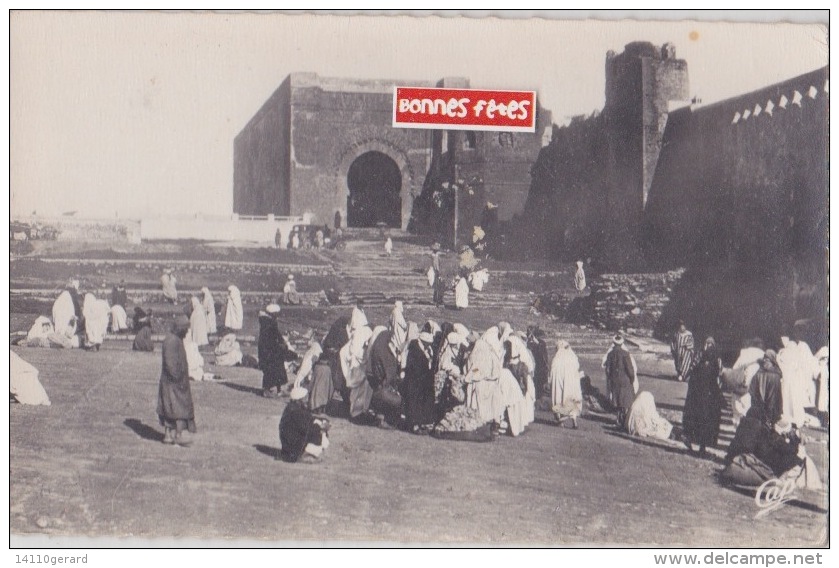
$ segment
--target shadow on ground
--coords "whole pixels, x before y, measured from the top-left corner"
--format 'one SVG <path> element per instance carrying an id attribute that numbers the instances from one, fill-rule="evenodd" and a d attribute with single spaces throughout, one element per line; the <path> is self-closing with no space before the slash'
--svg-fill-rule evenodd
<path id="1" fill-rule="evenodd" d="M 227 387 L 237 391 L 244 392 L 256 395 L 262 397 L 263 393 L 262 389 L 234 383 L 230 382 L 222 382 L 222 384 Z"/>
<path id="2" fill-rule="evenodd" d="M 280 460 L 280 449 L 274 447 L 268 446 L 261 444 L 254 444 L 253 446 L 258 452 L 275 460 Z"/>
<path id="3" fill-rule="evenodd" d="M 146 440 L 157 442 L 163 442 L 164 434 L 155 428 L 142 422 L 141 420 L 129 418 L 124 421 L 124 425 L 128 427 L 132 430 L 140 437 Z"/>

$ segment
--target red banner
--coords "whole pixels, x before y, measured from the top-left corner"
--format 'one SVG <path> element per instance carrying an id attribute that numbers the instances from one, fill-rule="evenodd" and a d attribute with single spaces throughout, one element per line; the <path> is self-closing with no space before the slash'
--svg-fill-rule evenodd
<path id="1" fill-rule="evenodd" d="M 535 132 L 536 93 L 532 91 L 512 91 L 436 88 L 395 87 L 393 111 L 393 126 L 404 128 L 422 128 L 456 130 L 480 130 L 522 132 Z"/>

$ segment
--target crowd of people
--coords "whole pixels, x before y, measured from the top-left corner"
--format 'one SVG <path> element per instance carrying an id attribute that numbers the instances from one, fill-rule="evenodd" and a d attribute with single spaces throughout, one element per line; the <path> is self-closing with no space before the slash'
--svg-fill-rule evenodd
<path id="1" fill-rule="evenodd" d="M 781 337 L 781 350 L 765 349 L 762 339 L 756 338 L 746 341 L 732 367 L 724 368 L 713 337 L 707 337 L 700 353 L 695 352 L 694 337 L 680 321 L 671 346 L 678 379 L 689 382 L 683 416 L 685 442 L 691 451 L 698 444 L 700 454 L 717 445 L 723 407 L 727 403 L 722 390 L 732 392 L 731 410 L 736 430 L 725 457 L 726 468 L 722 472 L 722 479 L 746 485 L 758 485 L 768 479 L 784 475 L 796 475 L 801 483 L 812 489 L 821 487 L 817 473 L 804 449 L 803 427 L 829 426 L 828 401 L 828 348 L 823 346 L 815 355 L 803 339 L 801 328 L 794 328 L 792 336 Z"/>
<path id="2" fill-rule="evenodd" d="M 469 295 L 471 290 L 481 292 L 489 279 L 489 273 L 488 269 L 480 267 L 480 260 L 476 257 L 474 248 L 469 245 L 463 245 L 460 250 L 459 261 L 456 274 L 451 278 L 446 278 L 441 268 L 442 251 L 439 243 L 434 243 L 430 250 L 431 262 L 426 272 L 429 287 L 433 289 L 432 300 L 434 305 L 440 307 L 444 305 L 444 296 L 447 289 L 453 289 L 455 296 L 454 309 L 461 310 L 469 307 Z M 392 242 L 389 248 L 390 238 L 386 243 L 386 254 L 390 255 L 392 250 Z"/>
<path id="3" fill-rule="evenodd" d="M 295 403 L 286 408 L 296 429 L 303 418 L 310 429 L 319 415 L 328 414 L 348 417 L 353 423 L 407 431 L 417 434 L 430 434 L 452 413 L 464 407 L 495 435 L 519 436 L 534 420 L 538 385 L 552 389 L 558 417 L 566 409 L 574 421 L 582 409 L 581 372 L 579 362 L 566 342 L 550 367 L 543 334 L 533 329 L 528 333 L 516 331 L 505 321 L 480 333 L 470 330 L 460 323 L 427 321 L 420 325 L 406 320 L 402 303 L 396 302 L 387 321 L 379 325 L 370 324 L 361 302 L 348 315 L 339 317 L 320 341 L 313 337 L 302 357 L 295 352 L 279 329 L 280 306 L 272 303 L 260 312 L 259 358 L 263 376 L 263 396 L 276 399 L 286 390 Z M 310 441 L 317 455 L 309 454 L 309 459 L 319 458 L 323 446 Z M 285 364 L 296 361 L 296 371 L 290 379 Z"/>
<path id="4" fill-rule="evenodd" d="M 281 305 L 273 302 L 260 311 L 257 359 L 243 354 L 235 335 L 245 325 L 241 294 L 236 285 L 230 285 L 221 326 L 212 292 L 204 286 L 200 296 L 191 296 L 185 313 L 178 315 L 164 341 L 158 413 L 165 430 L 164 443 L 187 445 L 195 426 L 189 380 L 208 380 L 199 348 L 209 345 L 211 334 L 219 337 L 215 350 L 217 366 L 250 364 L 262 371 L 262 394 L 267 398 L 291 397 L 280 425 L 284 459 L 318 461 L 328 446 L 329 415 L 345 416 L 354 423 L 429 435 L 442 429 L 487 427 L 492 435 L 520 436 L 534 420 L 537 400 L 546 399 L 558 425 L 577 428 L 585 403 L 615 415 L 615 425 L 633 436 L 673 439 L 673 425 L 658 413 L 652 393 L 639 390 L 638 367 L 621 334 L 615 335 L 601 363 L 606 378 L 607 394 L 601 395 L 585 375 L 570 343 L 560 338 L 550 362 L 544 333 L 537 328 L 516 331 L 505 321 L 479 332 L 459 323 L 428 321 L 418 323 L 406 321 L 403 303 L 396 301 L 387 320 L 376 325 L 369 321 L 362 302 L 336 320 L 322 338 L 311 336 L 305 354 L 300 355 L 280 328 Z M 748 340 L 731 368 L 724 368 L 714 337 L 707 337 L 699 350 L 684 322 L 680 322 L 671 345 L 677 380 L 688 382 L 682 421 L 682 440 L 690 451 L 703 456 L 718 443 L 726 391 L 732 393 L 731 408 L 736 431 L 725 458 L 727 477 L 737 479 L 761 469 L 776 475 L 807 462 L 800 433 L 803 426 L 828 426 L 828 349 L 822 346 L 815 355 L 796 329 L 791 337 L 782 337 L 780 351 L 765 348 L 761 339 Z M 134 350 L 153 351 L 151 312 L 136 306 L 130 325 L 126 309 L 128 302 L 124 281 L 114 285 L 109 301 L 80 293 L 78 280 L 72 279 L 54 302 L 51 319 L 40 315 L 27 335 L 27 345 L 98 350 L 109 327 L 112 332 L 135 331 Z M 174 272 L 167 269 L 161 283 L 166 300 L 179 301 Z M 280 297 L 286 305 L 299 302 L 293 276 L 289 276 Z M 437 301 L 439 292 L 439 248 L 434 248 L 431 280 Z"/>
<path id="5" fill-rule="evenodd" d="M 25 341 L 28 346 L 37 347 L 81 348 L 91 351 L 98 351 L 104 342 L 105 335 L 109 332 L 116 334 L 131 332 L 135 334 L 133 349 L 139 351 L 153 351 L 152 332 L 152 311 L 134 305 L 133 317 L 128 316 L 128 298 L 124 280 L 114 285 L 111 291 L 110 299 L 98 298 L 90 291 L 82 295 L 79 288 L 81 282 L 73 277 L 59 294 L 52 306 L 51 317 L 39 316 L 29 330 Z M 209 287 L 202 287 L 200 296 L 192 294 L 184 308 L 189 324 L 188 342 L 201 347 L 209 344 L 209 336 L 223 331 L 236 332 L 243 328 L 244 314 L 240 290 L 234 285 L 229 285 L 223 323 L 220 327 L 217 322 L 217 307 Z M 172 269 L 166 269 L 161 279 L 161 286 L 164 302 L 179 304 L 179 295 L 176 285 L 176 278 Z M 286 289 L 286 298 L 297 298 L 296 291 Z"/>

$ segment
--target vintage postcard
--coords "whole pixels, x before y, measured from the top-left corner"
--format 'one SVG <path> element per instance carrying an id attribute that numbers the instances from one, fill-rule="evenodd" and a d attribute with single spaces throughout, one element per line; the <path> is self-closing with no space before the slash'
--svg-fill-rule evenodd
<path id="1" fill-rule="evenodd" d="M 488 17 L 207 12 L 14 11 L 10 13 L 10 535 L 12 547 L 55 546 L 504 546 L 720 548 L 820 548 L 828 546 L 829 425 L 827 280 L 829 67 L 827 21 L 753 22 L 657 19 L 641 20 Z"/>

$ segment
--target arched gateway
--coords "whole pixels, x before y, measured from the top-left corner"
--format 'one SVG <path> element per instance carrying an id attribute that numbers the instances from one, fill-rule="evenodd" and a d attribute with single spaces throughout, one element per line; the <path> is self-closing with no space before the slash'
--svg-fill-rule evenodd
<path id="1" fill-rule="evenodd" d="M 347 175 L 347 184 L 349 191 L 347 199 L 347 227 L 374 227 L 381 223 L 390 227 L 401 228 L 401 197 L 402 175 L 396 162 L 384 153 L 376 151 L 369 151 L 356 158 L 350 166 Z"/>

